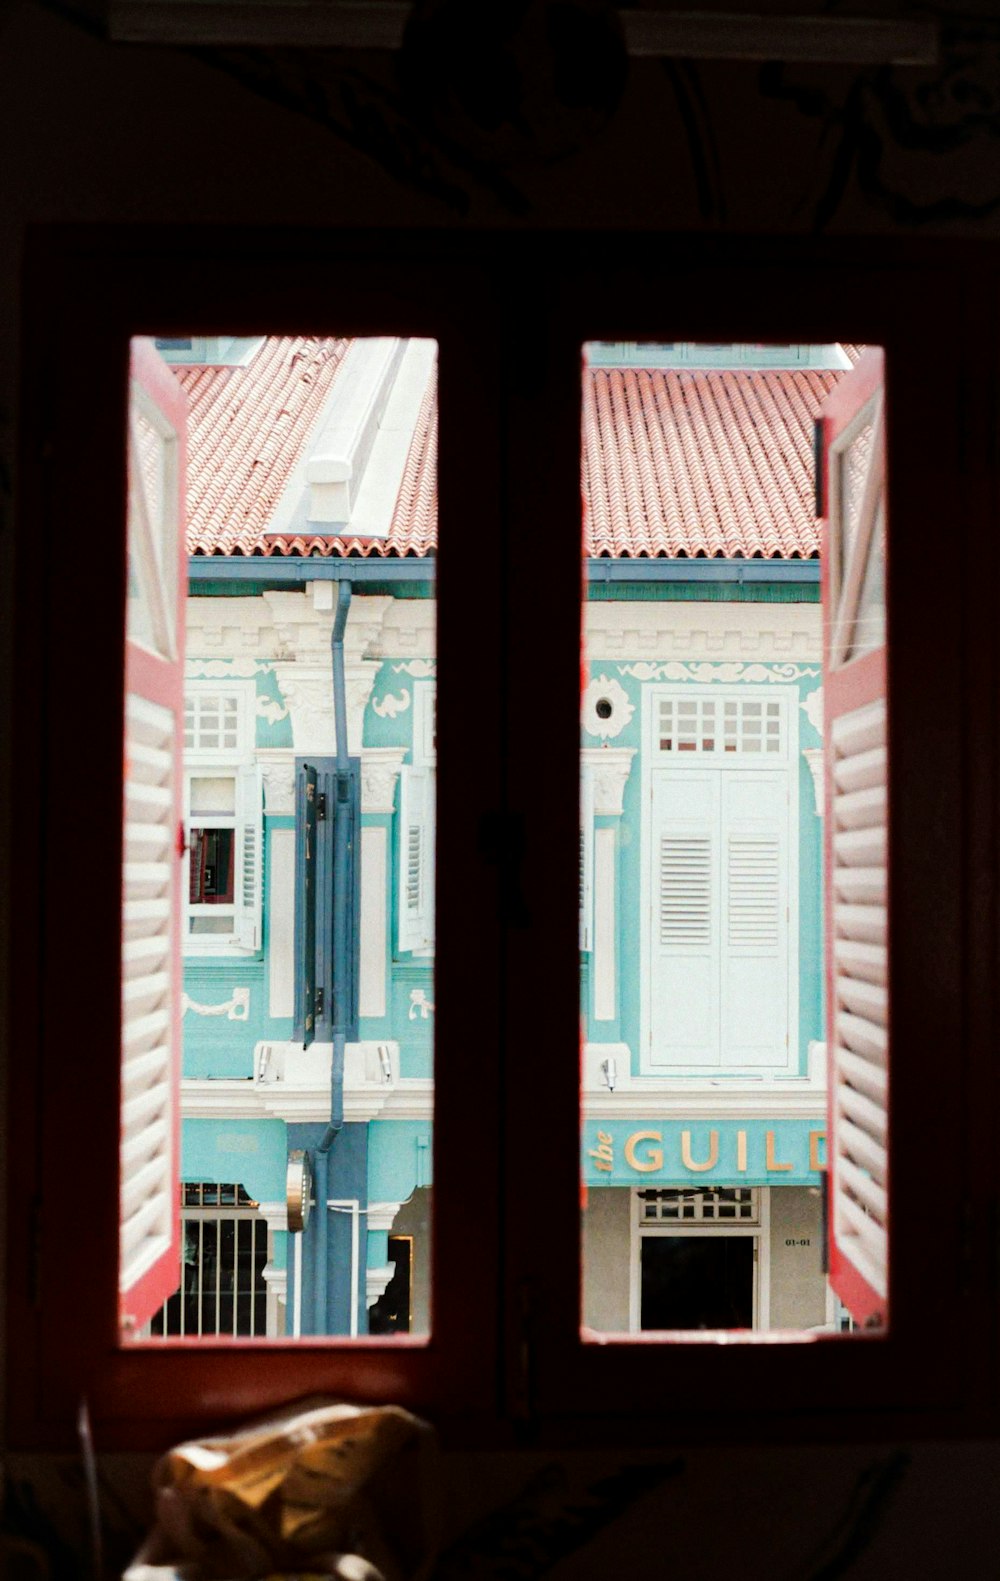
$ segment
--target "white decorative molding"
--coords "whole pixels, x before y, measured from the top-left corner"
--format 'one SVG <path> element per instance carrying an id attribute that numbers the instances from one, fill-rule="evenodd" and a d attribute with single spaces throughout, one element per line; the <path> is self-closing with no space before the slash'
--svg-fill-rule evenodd
<path id="1" fill-rule="evenodd" d="M 821 738 L 823 737 L 824 716 L 823 689 L 822 685 L 811 692 L 801 701 L 800 706 L 810 723 Z"/>
<path id="2" fill-rule="evenodd" d="M 332 755 L 336 749 L 332 669 L 328 658 L 322 665 L 277 662 L 274 666 L 282 696 L 286 701 L 291 722 L 294 748 L 297 753 Z M 363 729 L 363 716 L 373 688 L 378 669 L 377 663 L 364 660 L 345 661 L 345 688 L 347 711 L 348 752 L 356 754 L 360 751 Z"/>
<path id="3" fill-rule="evenodd" d="M 370 1309 L 385 1291 L 395 1271 L 395 1265 L 390 1263 L 385 1265 L 373 1267 L 369 1266 L 366 1270 L 366 1307 Z"/>
<path id="4" fill-rule="evenodd" d="M 821 609 L 820 604 L 733 602 L 604 600 L 585 604 L 585 650 L 597 662 L 622 658 L 661 660 L 675 656 L 689 660 L 716 659 L 794 660 L 818 664 L 821 658 Z"/>
<path id="5" fill-rule="evenodd" d="M 598 748 L 584 748 L 581 753 L 581 765 L 589 772 L 593 793 L 593 814 L 600 816 L 621 816 L 623 811 L 623 798 L 636 748 L 602 746 Z"/>
<path id="6" fill-rule="evenodd" d="M 632 1075 L 632 1054 L 628 1044 L 587 1042 L 583 1051 L 583 1106 L 586 1117 L 629 1120 L 686 1118 L 692 1120 L 732 1118 L 819 1119 L 825 1116 L 825 1064 L 813 1051 L 824 1046 L 810 1044 L 810 1076 L 765 1080 L 761 1079 L 636 1077 Z M 614 1090 L 609 1090 L 605 1065 L 610 1061 L 614 1076 Z"/>
<path id="7" fill-rule="evenodd" d="M 185 679 L 209 678 L 218 680 L 243 679 L 253 678 L 256 674 L 269 672 L 272 668 L 271 663 L 259 663 L 251 658 L 241 658 L 232 660 L 185 658 Z"/>
<path id="8" fill-rule="evenodd" d="M 303 590 L 267 590 L 260 596 L 268 609 L 280 644 L 279 658 L 329 670 L 332 634 L 335 615 L 332 598 L 328 608 L 318 607 L 313 595 L 313 584 L 307 583 Z M 357 594 L 352 598 L 344 635 L 345 662 L 349 665 L 362 659 L 375 659 L 382 657 L 382 625 L 394 601 L 390 596 L 373 596 Z"/>
<path id="9" fill-rule="evenodd" d="M 400 714 L 408 710 L 411 703 L 411 693 L 404 688 L 398 696 L 388 692 L 381 701 L 375 701 L 372 705 L 373 711 L 378 717 L 394 719 Z"/>
<path id="10" fill-rule="evenodd" d="M 436 662 L 432 659 L 417 658 L 412 660 L 392 664 L 392 672 L 398 674 L 404 673 L 410 675 L 416 679 L 427 679 L 436 677 Z"/>
<path id="11" fill-rule="evenodd" d="M 582 702 L 582 724 L 587 733 L 605 738 L 617 737 L 631 720 L 635 710 L 620 682 L 603 674 L 590 681 L 584 692 Z M 606 712 L 607 717 L 602 717 L 602 712 Z"/>
<path id="12" fill-rule="evenodd" d="M 261 769 L 264 793 L 264 813 L 270 816 L 282 816 L 295 815 L 295 771 L 294 750 L 290 748 L 263 748 L 256 751 L 256 760 Z"/>
<path id="13" fill-rule="evenodd" d="M 822 818 L 824 813 L 824 756 L 823 749 L 818 747 L 802 748 L 802 755 L 806 761 L 812 776 L 816 815 Z"/>
<path id="14" fill-rule="evenodd" d="M 219 597 L 191 594 L 186 601 L 186 651 L 195 661 L 216 661 L 214 655 L 224 656 L 224 662 L 242 666 L 226 671 L 231 675 L 253 674 L 265 666 L 262 662 L 281 656 L 281 640 L 273 621 L 270 609 L 260 596 Z M 216 671 L 206 669 L 195 672 L 219 678 Z"/>
<path id="15" fill-rule="evenodd" d="M 282 1268 L 271 1262 L 265 1264 L 262 1273 L 268 1296 L 273 1298 L 283 1303 L 287 1303 L 287 1291 L 288 1275 L 287 1268 Z M 287 1224 L 281 1226 L 282 1229 L 287 1229 Z"/>
<path id="16" fill-rule="evenodd" d="M 367 1227 L 370 1232 L 390 1232 L 402 1205 L 402 1201 L 387 1201 L 370 1203 L 367 1210 Z"/>
<path id="17" fill-rule="evenodd" d="M 323 1122 L 329 1120 L 331 1044 L 311 1045 L 309 1053 L 318 1048 L 321 1056 L 308 1080 L 258 1080 L 187 1078 L 181 1081 L 181 1112 L 183 1118 L 207 1118 L 244 1121 L 275 1118 L 294 1123 Z M 347 1121 L 361 1123 L 377 1119 L 432 1122 L 434 1084 L 431 1078 L 396 1078 L 388 1084 L 380 1074 L 377 1080 L 358 1080 L 351 1053 L 359 1046 L 348 1044 L 345 1063 L 344 1116 Z M 272 1054 L 288 1051 L 302 1053 L 300 1044 L 269 1044 Z M 394 1051 L 393 1068 L 398 1071 L 398 1045 L 387 1045 Z"/>
<path id="18" fill-rule="evenodd" d="M 233 989 L 231 997 L 226 1001 L 210 1005 L 195 1001 L 185 991 L 182 995 L 182 1015 L 192 1012 L 202 1017 L 217 1017 L 225 1015 L 229 1021 L 245 1021 L 249 1020 L 250 998 L 250 987 L 238 987 Z"/>
<path id="19" fill-rule="evenodd" d="M 731 684 L 736 683 L 789 683 L 821 674 L 820 669 L 793 663 L 757 663 L 729 662 L 724 663 L 671 661 L 658 663 L 644 661 L 618 666 L 619 673 L 628 674 L 641 681 L 663 681 Z"/>
<path id="20" fill-rule="evenodd" d="M 413 1021 L 418 1019 L 425 1020 L 435 1011 L 435 1004 L 427 999 L 426 993 L 423 988 L 415 988 L 410 991 L 410 1001 L 408 1013 L 408 1020 Z"/>
<path id="21" fill-rule="evenodd" d="M 287 1204 L 284 1199 L 279 1200 L 260 1202 L 257 1209 L 258 1213 L 266 1220 L 269 1231 L 274 1232 L 283 1232 L 287 1230 Z M 276 1275 L 284 1274 L 284 1270 L 275 1269 Z"/>
<path id="22" fill-rule="evenodd" d="M 288 716 L 288 709 L 286 705 L 275 699 L 264 695 L 257 695 L 255 701 L 256 715 L 272 725 Z"/>
<path id="23" fill-rule="evenodd" d="M 361 805 L 363 813 L 376 814 L 392 814 L 395 809 L 395 788 L 407 749 L 396 747 L 364 747 L 361 754 Z"/>

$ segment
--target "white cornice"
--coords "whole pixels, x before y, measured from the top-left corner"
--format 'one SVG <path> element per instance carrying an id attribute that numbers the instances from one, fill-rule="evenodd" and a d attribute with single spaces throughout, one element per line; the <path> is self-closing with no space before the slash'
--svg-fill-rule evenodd
<path id="1" fill-rule="evenodd" d="M 307 583 L 304 590 L 266 590 L 261 596 L 282 644 L 281 658 L 309 665 L 321 665 L 329 668 L 334 615 L 331 598 L 314 598 L 314 584 Z M 344 636 L 345 661 L 349 664 L 364 658 L 375 658 L 381 655 L 381 631 L 384 620 L 394 601 L 391 597 L 358 594 L 352 598 Z M 323 593 L 328 590 L 330 584 L 323 584 Z"/>
<path id="2" fill-rule="evenodd" d="M 584 1045 L 583 1067 L 584 1111 L 587 1119 L 676 1118 L 692 1119 L 751 1118 L 820 1118 L 825 1115 L 826 1093 L 822 1079 L 824 1062 L 819 1055 L 810 1061 L 815 1077 L 750 1082 L 745 1079 L 634 1077 L 631 1073 L 631 1050 L 626 1043 L 588 1043 Z M 609 1075 L 614 1083 L 613 1091 L 608 1088 Z"/>
<path id="3" fill-rule="evenodd" d="M 186 600 L 186 652 L 191 659 L 223 657 L 234 660 L 266 661 L 283 656 L 281 639 L 273 621 L 269 607 L 260 596 L 222 597 L 196 593 Z"/>
<path id="4" fill-rule="evenodd" d="M 820 663 L 821 655 L 821 609 L 819 604 L 796 604 L 617 600 L 585 604 L 585 647 L 595 662 L 615 658 L 663 660 L 673 658 L 701 660 L 728 659 L 780 662 Z"/>
<path id="5" fill-rule="evenodd" d="M 304 1050 L 299 1043 L 270 1041 L 256 1045 L 254 1067 L 265 1075 L 243 1080 L 200 1078 L 184 1079 L 181 1084 L 181 1110 L 183 1118 L 249 1119 L 272 1118 L 299 1123 L 329 1119 L 332 1044 L 314 1043 Z M 399 1043 L 387 1041 L 369 1041 L 347 1044 L 345 1051 L 344 1118 L 350 1122 L 365 1122 L 377 1119 L 413 1119 L 429 1122 L 433 1116 L 433 1080 L 420 1078 L 399 1078 Z M 389 1062 L 389 1075 L 387 1080 L 381 1050 Z"/>

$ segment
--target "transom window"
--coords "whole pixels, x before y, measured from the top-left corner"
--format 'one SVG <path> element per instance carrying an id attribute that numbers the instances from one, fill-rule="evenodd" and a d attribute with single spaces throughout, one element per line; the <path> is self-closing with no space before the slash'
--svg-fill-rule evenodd
<path id="1" fill-rule="evenodd" d="M 786 752 L 783 725 L 784 710 L 780 701 L 738 697 L 722 698 L 669 696 L 659 699 L 657 719 L 657 750 L 675 757 L 681 754 L 781 756 Z"/>
<path id="2" fill-rule="evenodd" d="M 721 1187 L 712 1189 L 691 1189 L 681 1188 L 647 1189 L 638 1191 L 641 1222 L 711 1222 L 738 1221 L 746 1223 L 758 1223 L 760 1215 L 757 1189 L 741 1187 Z"/>

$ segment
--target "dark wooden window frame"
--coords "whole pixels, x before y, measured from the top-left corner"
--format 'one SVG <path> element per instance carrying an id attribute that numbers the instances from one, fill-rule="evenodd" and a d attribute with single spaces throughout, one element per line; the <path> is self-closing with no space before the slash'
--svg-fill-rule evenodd
<path id="1" fill-rule="evenodd" d="M 35 233 L 27 258 L 18 522 L 13 893 L 19 898 L 12 973 L 8 1273 L 9 1434 L 16 1446 L 69 1447 L 79 1397 L 88 1396 L 101 1447 L 153 1447 L 309 1392 L 402 1402 L 431 1416 L 455 1443 L 660 1443 L 681 1438 L 847 1438 L 988 1432 L 996 1417 L 993 1176 L 997 681 L 990 579 L 977 557 L 997 530 L 993 471 L 997 342 L 994 257 L 971 248 L 667 239 L 78 229 Z M 129 335 L 219 331 L 413 333 L 439 339 L 441 375 L 435 1181 L 431 1339 L 175 1344 L 141 1352 L 116 1345 L 118 876 L 101 855 L 119 846 L 121 805 L 112 780 L 121 759 L 125 379 Z M 891 527 L 890 654 L 892 957 L 892 1329 L 881 1337 L 664 1343 L 639 1336 L 589 1344 L 579 1337 L 578 1130 L 579 365 L 582 340 L 741 339 L 867 342 L 886 346 Z M 92 1233 L 77 1237 L 63 1204 L 66 1177 L 92 1210 Z M 470 764 L 468 713 L 474 695 L 496 700 L 484 713 Z M 60 1291 L 78 1291 L 70 1337 Z M 477 1235 L 468 1239 L 469 1182 L 475 1182 Z M 545 722 L 521 703 L 544 696 Z"/>

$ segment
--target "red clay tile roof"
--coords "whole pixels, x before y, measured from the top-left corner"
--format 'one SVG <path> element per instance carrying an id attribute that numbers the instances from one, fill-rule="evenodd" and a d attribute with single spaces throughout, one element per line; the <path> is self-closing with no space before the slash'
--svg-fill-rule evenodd
<path id="1" fill-rule="evenodd" d="M 585 387 L 584 534 L 590 556 L 812 557 L 818 553 L 819 543 L 814 511 L 813 418 L 838 375 L 818 372 L 703 372 L 593 369 Z"/>
<path id="2" fill-rule="evenodd" d="M 819 552 L 813 501 L 813 417 L 839 374 L 814 372 L 704 372 L 595 369 L 586 376 L 583 473 L 586 553 L 592 556 L 810 557 Z M 274 338 L 243 368 L 177 369 L 189 397 L 188 550 L 199 555 L 427 555 L 437 544 L 436 391 L 429 388 L 420 412 L 387 540 L 266 535 L 282 489 L 304 451 L 349 342 L 342 339 Z"/>

